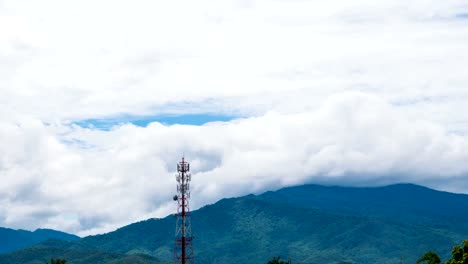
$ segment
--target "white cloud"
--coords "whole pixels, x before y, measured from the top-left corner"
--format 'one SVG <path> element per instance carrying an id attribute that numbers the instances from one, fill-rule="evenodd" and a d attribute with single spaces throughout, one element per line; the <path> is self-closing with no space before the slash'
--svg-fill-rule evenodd
<path id="1" fill-rule="evenodd" d="M 468 68 L 468 20 L 459 14 L 468 14 L 468 5 L 462 1 L 404 0 L 372 1 L 367 0 L 303 1 L 153 1 L 23 1 L 2 0 L 0 4 L 0 201 L 0 225 L 22 228 L 50 227 L 86 234 L 106 231 L 142 218 L 167 215 L 172 209 L 170 199 L 174 190 L 173 168 L 182 152 L 191 160 L 195 172 L 193 187 L 195 208 L 227 195 L 240 195 L 309 181 L 326 183 L 377 184 L 405 181 L 427 184 L 442 189 L 465 192 L 467 184 L 468 78 L 464 70 Z M 200 126 L 166 126 L 156 123 L 144 128 L 131 125 L 118 126 L 107 132 L 69 125 L 77 120 L 124 115 L 156 115 L 169 112 L 186 113 L 200 112 L 239 114 L 249 118 Z"/>
<path id="2" fill-rule="evenodd" d="M 208 99 L 215 99 L 209 102 L 225 102 L 201 106 L 204 110 L 253 114 L 261 114 L 273 109 L 283 112 L 298 112 L 309 106 L 310 100 L 322 100 L 331 93 L 352 90 L 365 90 L 393 100 L 415 100 L 424 96 L 445 96 L 451 101 L 467 96 L 465 87 L 468 80 L 463 71 L 468 65 L 466 19 L 457 18 L 458 14 L 467 12 L 468 6 L 461 1 L 382 1 L 378 2 L 362 0 L 319 3 L 312 1 L 183 1 L 171 2 L 135 1 L 131 3 L 124 1 L 83 1 L 77 2 L 48 0 L 40 3 L 32 1 L 3 1 L 0 17 L 1 27 L 0 66 L 2 104 L 22 113 L 51 121 L 66 119 L 77 119 L 126 113 L 141 114 L 165 112 L 168 104 L 190 101 L 202 105 Z M 443 122 L 449 119 L 454 108 L 444 109 L 444 119 L 434 121 Z M 274 99 L 296 94 L 289 100 L 271 104 Z M 465 110 L 460 113 L 466 119 Z M 263 101 L 259 106 L 257 99 Z"/>
<path id="3" fill-rule="evenodd" d="M 138 127 L 130 124 L 114 127 L 110 132 L 57 125 L 45 125 L 32 119 L 15 126 L 4 122 L 1 127 L 3 146 L 11 146 L 2 153 L 0 192 L 4 205 L 2 225 L 31 228 L 45 226 L 85 234 L 107 231 L 122 225 L 151 216 L 163 217 L 176 209 L 170 198 L 175 191 L 174 167 L 183 152 L 191 162 L 193 170 L 193 207 L 198 207 L 226 196 L 233 196 L 307 182 L 342 184 L 377 184 L 405 181 L 423 183 L 453 177 L 467 181 L 468 163 L 468 140 L 464 137 L 448 134 L 440 125 L 407 117 L 400 109 L 377 97 L 361 93 L 341 93 L 330 97 L 317 110 L 287 115 L 271 112 L 259 117 L 240 119 L 229 122 L 211 123 L 201 126 L 175 125 L 169 126 L 153 123 L 146 127 Z M 464 192 L 448 181 L 433 187 Z M 389 180 L 388 176 L 393 174 L 394 178 Z"/>

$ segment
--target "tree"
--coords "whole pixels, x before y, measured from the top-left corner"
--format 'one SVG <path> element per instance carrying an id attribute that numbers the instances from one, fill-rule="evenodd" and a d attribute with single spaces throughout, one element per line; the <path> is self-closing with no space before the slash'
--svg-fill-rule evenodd
<path id="1" fill-rule="evenodd" d="M 445 262 L 445 264 L 468 264 L 468 240 L 465 240 L 462 242 L 462 246 L 457 246 L 453 247 L 452 252 L 452 258 Z"/>
<path id="2" fill-rule="evenodd" d="M 452 253 L 452 258 L 444 262 L 444 264 L 468 264 L 468 240 L 465 240 L 462 242 L 462 246 L 454 246 L 451 253 Z M 417 264 L 421 263 L 434 264 L 440 264 L 441 262 L 440 257 L 435 253 L 431 251 L 429 251 L 422 256 L 417 260 Z"/>
<path id="3" fill-rule="evenodd" d="M 422 263 L 433 264 L 440 264 L 441 262 L 441 260 L 439 256 L 435 253 L 431 251 L 427 252 L 422 256 L 418 259 L 416 263 L 418 264 Z"/>
<path id="4" fill-rule="evenodd" d="M 290 261 L 287 262 L 285 261 L 280 260 L 280 257 L 278 256 L 276 257 L 272 257 L 274 258 L 267 263 L 268 264 L 290 264 Z"/>

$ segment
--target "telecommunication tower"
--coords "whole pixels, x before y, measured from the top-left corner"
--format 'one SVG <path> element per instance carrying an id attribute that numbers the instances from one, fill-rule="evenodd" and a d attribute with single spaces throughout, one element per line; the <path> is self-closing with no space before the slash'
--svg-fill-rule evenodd
<path id="1" fill-rule="evenodd" d="M 190 196 L 190 188 L 189 184 L 191 180 L 190 168 L 190 164 L 184 160 L 182 156 L 182 161 L 177 164 L 177 174 L 175 175 L 177 183 L 177 194 L 172 199 L 177 202 L 176 225 L 174 251 L 174 264 L 193 264 L 194 260 L 192 244 L 193 239 L 191 230 L 189 202 Z"/>

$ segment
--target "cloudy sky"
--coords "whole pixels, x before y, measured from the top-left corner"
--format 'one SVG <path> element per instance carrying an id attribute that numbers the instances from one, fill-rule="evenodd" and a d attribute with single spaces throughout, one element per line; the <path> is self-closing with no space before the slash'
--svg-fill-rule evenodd
<path id="1" fill-rule="evenodd" d="M 162 1 L 142 0 L 128 1 L 0 0 L 0 226 L 33 230 L 39 227 L 53 228 L 82 235 L 101 233 L 143 219 L 165 216 L 176 210 L 171 198 L 175 191 L 175 165 L 183 154 L 192 164 L 192 209 L 225 197 L 237 196 L 306 183 L 372 186 L 403 182 L 422 184 L 440 190 L 468 193 L 468 3 L 464 0 L 329 0 L 236 0 Z"/>

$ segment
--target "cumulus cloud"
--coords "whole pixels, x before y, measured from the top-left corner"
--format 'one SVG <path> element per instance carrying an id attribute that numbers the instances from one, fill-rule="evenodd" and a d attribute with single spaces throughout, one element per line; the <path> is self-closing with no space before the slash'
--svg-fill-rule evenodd
<path id="1" fill-rule="evenodd" d="M 226 196 L 235 196 L 309 182 L 333 184 L 379 184 L 404 181 L 420 183 L 452 177 L 467 181 L 468 163 L 468 139 L 450 134 L 441 126 L 431 122 L 411 119 L 396 107 L 378 97 L 362 93 L 341 93 L 329 97 L 317 110 L 289 115 L 271 112 L 261 116 L 234 120 L 230 122 L 214 122 L 202 126 L 149 124 L 146 128 L 128 124 L 115 127 L 109 131 L 92 130 L 76 126 L 46 125 L 36 120 L 26 120 L 17 124 L 1 123 L 2 145 L 11 147 L 2 149 L 0 193 L 3 206 L 1 211 L 0 225 L 34 228 L 40 226 L 56 228 L 84 235 L 107 231 L 128 223 L 148 217 L 162 217 L 174 211 L 174 205 L 170 198 L 175 191 L 174 171 L 176 163 L 183 153 L 193 166 L 193 207 L 196 208 Z M 437 188 L 464 192 L 448 181 L 444 184 L 437 183 Z"/>
<path id="2" fill-rule="evenodd" d="M 365 0 L 338 0 L 322 3 L 311 1 L 199 1 L 158 2 L 141 0 L 130 3 L 123 1 L 82 1 L 74 3 L 67 1 L 48 0 L 44 2 L 3 0 L 0 15 L 0 33 L 0 81 L 2 106 L 50 122 L 66 119 L 72 120 L 123 114 L 157 114 L 167 112 L 183 112 L 186 105 L 180 102 L 192 102 L 192 111 L 202 111 L 260 115 L 272 110 L 284 113 L 297 113 L 311 108 L 309 101 L 322 101 L 331 93 L 353 90 L 373 93 L 395 102 L 421 102 L 421 98 L 447 98 L 435 107 L 429 108 L 427 116 L 447 126 L 466 120 L 467 76 L 464 71 L 468 66 L 466 19 L 459 14 L 468 13 L 468 6 L 460 1 L 408 1 L 397 0 L 376 2 Z M 418 116 L 420 107 L 406 104 L 406 110 Z M 451 114 L 456 108 L 460 114 L 456 117 Z M 167 107 L 175 104 L 180 107 Z"/>
<path id="3" fill-rule="evenodd" d="M 0 226 L 23 228 L 51 227 L 84 235 L 107 231 L 140 219 L 165 216 L 173 211 L 174 167 L 183 152 L 193 164 L 193 207 L 197 208 L 225 196 L 234 196 L 308 182 L 333 184 L 374 185 L 406 181 L 424 184 L 440 189 L 467 193 L 468 75 L 464 72 L 468 65 L 467 3 L 456 0 L 441 1 L 429 0 L 406 1 L 334 0 L 326 3 L 311 1 L 236 0 L 230 1 L 109 1 L 24 1 L 2 0 L 0 4 L 0 175 Z M 206 113 L 246 117 L 228 122 L 215 122 L 200 126 L 151 124 L 146 127 L 120 123 L 108 131 L 74 125 L 88 119 L 118 120 L 119 116 L 155 116 L 171 113 L 181 114 Z"/>

